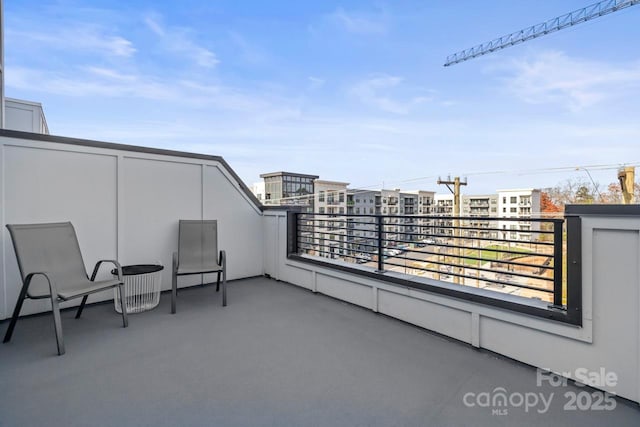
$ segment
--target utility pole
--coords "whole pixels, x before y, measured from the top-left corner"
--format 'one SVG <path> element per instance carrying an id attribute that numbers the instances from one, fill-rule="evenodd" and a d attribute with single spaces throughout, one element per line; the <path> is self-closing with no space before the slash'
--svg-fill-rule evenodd
<path id="1" fill-rule="evenodd" d="M 454 218 L 453 222 L 454 230 L 454 246 L 460 246 L 460 211 L 461 199 L 460 186 L 467 186 L 467 180 L 461 181 L 459 177 L 454 177 L 453 182 L 449 176 L 446 180 L 438 179 L 437 184 L 440 185 L 446 185 L 454 196 L 453 207 L 453 214 Z M 458 267 L 456 272 L 458 275 L 454 275 L 454 283 L 460 284 L 462 279 L 459 275 L 463 273 L 463 268 Z M 453 248 L 457 259 L 456 264 L 460 264 L 462 260 L 460 256 L 460 247 Z M 453 185 L 453 189 L 449 186 Z"/>
<path id="2" fill-rule="evenodd" d="M 634 204 L 635 176 L 635 167 L 622 167 L 618 172 L 618 177 L 622 193 L 623 204 Z"/>

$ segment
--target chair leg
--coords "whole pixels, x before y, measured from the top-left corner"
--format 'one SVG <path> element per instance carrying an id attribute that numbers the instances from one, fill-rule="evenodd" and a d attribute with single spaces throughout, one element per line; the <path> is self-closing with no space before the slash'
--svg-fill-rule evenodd
<path id="1" fill-rule="evenodd" d="M 122 314 L 123 326 L 125 329 L 128 325 L 128 317 L 126 305 L 126 300 L 125 289 L 124 284 L 120 284 L 119 287 L 120 302 Z"/>
<path id="2" fill-rule="evenodd" d="M 58 355 L 63 355 L 65 352 L 62 327 L 60 313 L 57 296 L 53 295 L 51 296 L 52 312 L 54 320 L 54 324 L 57 344 Z"/>
<path id="3" fill-rule="evenodd" d="M 20 311 L 24 301 L 28 287 L 28 283 L 24 283 L 14 309 L 13 315 L 4 337 L 3 343 L 6 343 L 10 341 L 17 321 L 19 316 Z"/>
<path id="4" fill-rule="evenodd" d="M 88 295 L 85 295 L 83 298 L 81 303 L 76 314 L 75 318 L 78 319 L 80 318 L 87 300 L 88 299 Z"/>
<path id="5" fill-rule="evenodd" d="M 223 306 L 227 306 L 227 297 L 226 278 L 226 270 L 225 268 L 222 272 L 222 284 L 223 302 Z"/>
<path id="6" fill-rule="evenodd" d="M 172 282 L 171 305 L 171 313 L 174 314 L 176 313 L 177 285 L 177 280 L 178 258 L 178 253 L 174 251 L 172 258 Z"/>
<path id="7" fill-rule="evenodd" d="M 220 283 L 221 273 L 219 270 L 217 273 L 217 281 L 216 292 L 219 292 L 220 288 Z"/>
<path id="8" fill-rule="evenodd" d="M 171 313 L 174 314 L 176 313 L 176 309 L 177 289 L 177 276 L 175 272 L 175 270 L 172 275 L 172 286 L 171 307 Z"/>

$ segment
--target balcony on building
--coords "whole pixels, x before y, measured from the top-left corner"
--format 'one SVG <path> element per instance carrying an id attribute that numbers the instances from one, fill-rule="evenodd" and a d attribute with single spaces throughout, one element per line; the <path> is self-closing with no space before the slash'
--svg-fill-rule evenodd
<path id="1" fill-rule="evenodd" d="M 157 263 L 163 264 L 161 304 L 154 310 L 129 316 L 129 328 L 122 328 L 110 292 L 92 295 L 81 319 L 73 319 L 78 301 L 61 304 L 67 354 L 57 357 L 49 304 L 43 300 L 26 301 L 12 341 L 0 346 L 0 425 L 156 425 L 374 425 L 640 425 L 640 374 L 640 209 L 636 206 L 572 206 L 562 224 L 571 224 L 565 257 L 570 300 L 549 302 L 503 292 L 453 284 L 456 238 L 453 220 L 417 215 L 409 221 L 381 217 L 396 248 L 415 248 L 422 232 L 442 236 L 427 245 L 451 250 L 438 252 L 442 266 L 422 265 L 441 272 L 442 280 L 418 278 L 409 271 L 420 267 L 401 255 L 386 255 L 384 271 L 368 264 L 379 262 L 375 256 L 365 263 L 346 262 L 345 257 L 378 250 L 378 221 L 360 224 L 357 216 L 323 214 L 334 236 L 327 239 L 331 254 L 302 254 L 297 244 L 322 244 L 310 214 L 299 206 L 262 205 L 222 157 L 4 130 L 0 130 L 0 213 L 3 243 L 0 249 L 0 324 L 3 334 L 20 290 L 18 266 L 6 224 L 72 221 L 87 265 L 104 258 L 118 259 L 122 264 Z M 223 307 L 214 286 L 200 286 L 215 281 L 212 275 L 179 279 L 178 312 L 170 315 L 171 255 L 177 249 L 178 219 L 217 219 L 220 248 L 227 252 L 229 306 Z M 511 404 L 506 416 L 478 404 L 477 395 L 503 392 L 509 394 L 534 392 L 555 398 L 544 413 Z M 615 407 L 597 411 L 565 410 L 568 395 L 596 397 L 609 392 Z M 573 383 L 588 381 L 577 372 L 598 373 L 603 371 L 615 374 L 617 381 L 585 387 Z M 498 224 L 478 228 L 476 236 L 488 236 Z M 532 230 L 504 230 L 506 234 L 534 235 Z M 293 232 L 294 222 L 313 231 Z M 514 252 L 516 241 L 503 249 Z M 571 300 L 579 289 L 580 301 Z"/>

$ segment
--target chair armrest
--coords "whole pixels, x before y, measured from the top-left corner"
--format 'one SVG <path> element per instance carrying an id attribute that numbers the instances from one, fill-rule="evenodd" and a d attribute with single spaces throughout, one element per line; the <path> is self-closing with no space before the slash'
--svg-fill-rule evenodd
<path id="1" fill-rule="evenodd" d="M 51 295 L 57 298 L 57 288 L 54 280 L 50 272 L 32 272 L 27 275 L 24 280 L 27 290 L 30 283 L 34 276 L 40 275 L 44 277 L 47 281 L 50 289 Z"/>
<path id="2" fill-rule="evenodd" d="M 218 260 L 218 265 L 222 266 L 223 270 L 226 270 L 226 251 L 224 250 L 220 250 Z"/>
<path id="3" fill-rule="evenodd" d="M 93 271 L 92 275 L 90 279 L 92 281 L 94 281 L 100 267 L 103 262 L 111 263 L 116 267 L 118 279 L 121 283 L 123 280 L 122 268 L 120 264 L 117 260 L 99 260 L 96 264 Z"/>

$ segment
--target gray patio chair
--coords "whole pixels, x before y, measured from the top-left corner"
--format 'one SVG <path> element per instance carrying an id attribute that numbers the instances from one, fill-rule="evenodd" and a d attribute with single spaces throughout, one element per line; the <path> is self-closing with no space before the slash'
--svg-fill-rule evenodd
<path id="1" fill-rule="evenodd" d="M 218 252 L 217 231 L 217 220 L 179 220 L 179 233 L 178 252 L 173 252 L 172 289 L 171 313 L 176 313 L 177 283 L 178 276 L 213 273 L 217 273 L 217 281 L 216 292 L 220 291 L 220 280 L 222 275 L 222 305 L 227 306 L 226 283 L 226 254 L 223 249 Z"/>
<path id="2" fill-rule="evenodd" d="M 9 343 L 25 298 L 38 299 L 50 299 L 51 303 L 57 343 L 58 354 L 62 356 L 65 352 L 59 306 L 59 302 L 83 297 L 75 317 L 80 318 L 89 294 L 120 286 L 123 327 L 128 326 L 121 266 L 116 260 L 99 260 L 95 266 L 90 279 L 87 274 L 74 228 L 70 222 L 56 223 L 7 225 L 12 239 L 23 284 L 9 325 L 3 343 Z M 117 267 L 118 279 L 95 281 L 100 265 L 105 262 L 112 263 Z"/>

